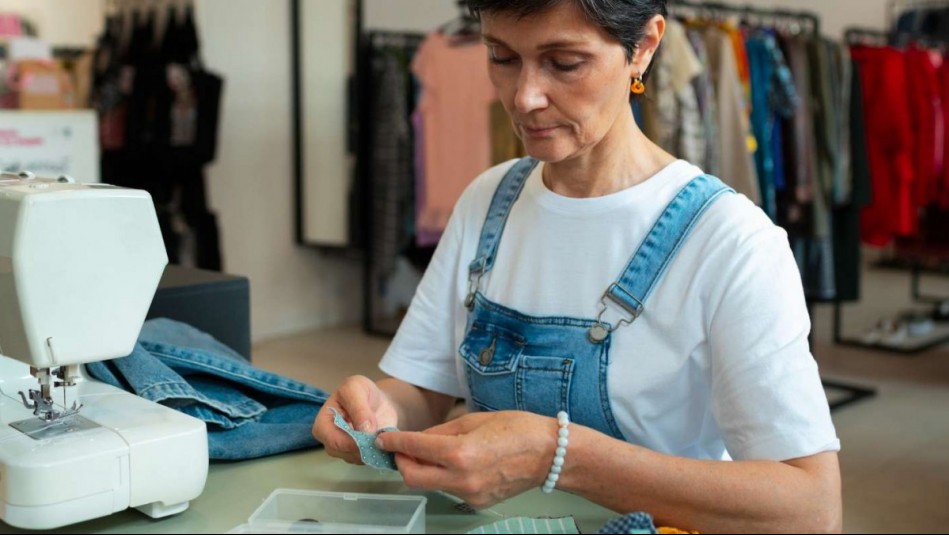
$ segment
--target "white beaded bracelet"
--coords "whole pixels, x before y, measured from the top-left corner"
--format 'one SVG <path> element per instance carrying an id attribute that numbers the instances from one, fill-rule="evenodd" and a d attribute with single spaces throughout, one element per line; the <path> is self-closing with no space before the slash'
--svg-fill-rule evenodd
<path id="1" fill-rule="evenodd" d="M 559 426 L 556 451 L 550 471 L 542 488 L 543 492 L 548 494 L 552 492 L 556 485 L 563 467 L 568 443 L 569 430 L 568 427 L 570 422 L 568 414 L 564 411 L 560 411 L 557 416 L 558 426 Z"/>

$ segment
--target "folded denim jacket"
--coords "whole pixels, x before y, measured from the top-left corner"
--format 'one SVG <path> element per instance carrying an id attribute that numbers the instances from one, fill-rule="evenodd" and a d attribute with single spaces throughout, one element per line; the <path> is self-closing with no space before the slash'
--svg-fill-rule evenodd
<path id="1" fill-rule="evenodd" d="M 320 445 L 311 434 L 312 423 L 328 396 L 326 392 L 297 381 L 255 368 L 246 359 L 211 336 L 186 324 L 166 319 L 154 319 L 146 322 L 131 355 L 117 359 L 87 364 L 85 369 L 93 378 L 205 421 L 208 427 L 209 458 L 219 460 L 239 460 L 259 457 Z"/>

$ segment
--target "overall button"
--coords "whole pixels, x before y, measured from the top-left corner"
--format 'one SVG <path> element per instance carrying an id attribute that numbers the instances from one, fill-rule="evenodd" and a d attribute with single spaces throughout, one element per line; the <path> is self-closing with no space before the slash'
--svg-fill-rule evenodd
<path id="1" fill-rule="evenodd" d="M 588 331 L 588 339 L 591 343 L 596 344 L 602 343 L 609 335 L 609 327 L 602 323 L 595 323 Z"/>
<path id="2" fill-rule="evenodd" d="M 492 361 L 494 356 L 496 344 L 496 337 L 492 342 L 490 346 L 482 350 L 479 354 L 479 363 L 483 366 L 489 365 Z"/>

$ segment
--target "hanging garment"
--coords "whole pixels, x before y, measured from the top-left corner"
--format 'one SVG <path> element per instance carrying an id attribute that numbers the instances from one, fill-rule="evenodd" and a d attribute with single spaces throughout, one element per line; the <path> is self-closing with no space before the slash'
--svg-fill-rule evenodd
<path id="1" fill-rule="evenodd" d="M 120 19 L 114 18 L 107 23 L 97 56 L 95 101 L 100 123 L 102 181 L 115 185 L 146 190 L 152 195 L 170 262 L 212 270 L 223 269 L 216 218 L 207 205 L 203 167 L 215 159 L 223 79 L 204 69 L 199 59 L 197 32 L 190 7 L 182 20 L 170 8 L 160 44 L 154 43 L 156 18 L 155 11 L 135 12 L 127 54 L 121 52 Z"/>
<path id="2" fill-rule="evenodd" d="M 412 70 L 422 84 L 422 93 L 418 106 L 423 118 L 425 137 L 425 205 L 415 224 L 423 231 L 442 231 L 456 202 L 470 182 L 491 164 L 490 117 L 489 109 L 497 94 L 484 67 L 487 50 L 481 42 L 455 45 L 450 38 L 440 33 L 431 33 L 422 44 L 412 63 Z"/>
<path id="3" fill-rule="evenodd" d="M 762 30 L 751 34 L 746 43 L 750 69 L 752 101 L 751 122 L 755 138 L 758 140 L 755 161 L 762 201 L 761 206 L 773 221 L 778 221 L 776 193 L 778 187 L 775 170 L 775 131 L 780 129 L 778 119 L 791 117 L 799 103 L 799 99 L 790 72 L 786 67 L 783 55 L 778 48 L 773 36 Z"/>
<path id="4" fill-rule="evenodd" d="M 693 84 L 699 113 L 702 121 L 702 129 L 705 133 L 705 150 L 703 158 L 697 164 L 708 173 L 714 176 L 721 176 L 721 146 L 719 138 L 718 112 L 716 96 L 706 44 L 701 31 L 695 28 L 689 28 L 686 33 L 694 51 L 702 66 L 702 72 L 693 80 Z"/>
<path id="5" fill-rule="evenodd" d="M 209 458 L 221 460 L 238 460 L 255 458 L 320 445 L 312 436 L 312 422 L 328 397 L 327 393 L 299 382 L 252 367 L 244 358 L 209 335 L 182 323 L 166 319 L 157 319 L 146 322 L 133 353 L 126 357 L 87 364 L 86 369 L 93 378 L 205 421 L 208 426 Z"/>
<path id="6" fill-rule="evenodd" d="M 847 131 L 850 139 L 848 146 L 850 155 L 848 169 L 850 188 L 848 202 L 837 205 L 834 209 L 833 219 L 834 241 L 834 258 L 836 299 L 842 302 L 859 301 L 862 266 L 860 215 L 862 209 L 871 202 L 871 186 L 863 103 L 862 78 L 858 65 L 851 60 L 849 79 L 844 78 L 842 82 L 849 86 L 849 127 Z"/>
<path id="7" fill-rule="evenodd" d="M 917 216 L 913 208 L 912 195 L 914 184 L 913 144 L 913 129 L 908 98 L 906 55 L 896 49 L 860 46 L 852 48 L 851 53 L 861 72 L 868 149 L 872 182 L 873 200 L 861 215 L 862 238 L 865 243 L 876 246 L 889 245 L 895 237 L 912 235 L 916 232 Z"/>
<path id="8" fill-rule="evenodd" d="M 949 60 L 944 60 L 940 70 L 942 97 L 944 116 L 944 129 L 943 173 L 940 185 L 937 189 L 937 200 L 940 207 L 944 210 L 949 210 Z M 945 20 L 949 21 L 949 10 L 947 10 Z"/>
<path id="9" fill-rule="evenodd" d="M 793 205 L 798 207 L 812 203 L 815 192 L 817 151 L 814 138 L 814 116 L 812 98 L 803 98 L 795 111 L 793 119 L 787 123 L 788 134 L 786 138 L 789 148 L 790 157 L 786 158 L 787 170 L 786 179 L 793 194 L 791 200 Z M 811 82 L 806 39 L 802 37 L 789 37 L 784 40 L 784 50 L 798 95 L 811 96 Z M 803 214 L 792 206 L 791 211 L 787 216 L 787 221 L 793 224 L 802 221 Z"/>
<path id="10" fill-rule="evenodd" d="M 425 209 L 427 196 L 426 191 L 426 136 L 424 128 L 424 121 L 421 113 L 417 108 L 411 117 L 414 133 L 414 161 L 415 183 L 415 213 L 416 221 Z M 415 239 L 417 247 L 435 247 L 441 238 L 442 232 L 436 229 L 428 229 L 415 225 Z"/>
<path id="11" fill-rule="evenodd" d="M 409 90 L 406 69 L 397 51 L 384 48 L 374 51 L 371 61 L 374 89 L 372 97 L 372 115 L 374 125 L 370 133 L 371 159 L 369 163 L 372 224 L 373 263 L 378 267 L 377 274 L 387 277 L 394 271 L 397 256 L 409 245 L 413 230 L 408 226 L 414 213 L 412 161 L 413 151 L 407 96 Z"/>
<path id="12" fill-rule="evenodd" d="M 852 60 L 847 47 L 831 41 L 824 41 L 829 51 L 830 61 L 829 84 L 831 89 L 832 105 L 829 116 L 835 129 L 830 133 L 836 138 L 833 142 L 837 149 L 834 161 L 832 192 L 832 202 L 834 206 L 850 205 L 853 188 L 851 133 L 851 105 L 853 86 Z"/>
<path id="13" fill-rule="evenodd" d="M 492 160 L 493 166 L 514 159 L 518 159 L 527 155 L 522 143 L 513 129 L 510 117 L 499 100 L 490 105 L 490 117 Z"/>
<path id="14" fill-rule="evenodd" d="M 647 96 L 643 106 L 644 133 L 655 143 L 678 158 L 702 165 L 706 150 L 706 136 L 693 80 L 703 72 L 703 67 L 690 44 L 684 28 L 677 20 L 669 20 L 663 44 L 654 60 L 654 66 L 647 85 Z"/>
<path id="15" fill-rule="evenodd" d="M 914 176 L 915 180 L 912 195 L 912 205 L 914 210 L 919 211 L 937 200 L 939 188 L 943 173 L 943 155 L 945 143 L 945 119 L 943 108 L 939 70 L 942 65 L 942 58 L 934 56 L 933 52 L 913 46 L 906 51 L 907 88 L 912 92 L 907 98 L 912 119 Z"/>
<path id="16" fill-rule="evenodd" d="M 734 52 L 734 46 L 728 33 L 718 27 L 707 27 L 704 32 L 717 102 L 721 164 L 721 176 L 723 181 L 740 193 L 744 194 L 756 204 L 761 205 L 761 196 L 752 153 L 747 141 L 751 135 L 745 103 L 744 90 L 738 71 L 738 65 Z"/>

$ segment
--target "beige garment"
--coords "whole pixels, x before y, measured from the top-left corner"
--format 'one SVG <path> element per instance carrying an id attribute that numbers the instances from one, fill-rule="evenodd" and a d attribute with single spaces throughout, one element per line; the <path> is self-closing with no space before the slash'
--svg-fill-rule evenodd
<path id="1" fill-rule="evenodd" d="M 703 72 L 704 68 L 691 46 L 682 24 L 675 20 L 670 20 L 661 46 L 653 61 L 652 71 L 645 98 L 642 103 L 643 130 L 647 137 L 675 156 L 700 165 L 704 157 L 704 132 L 695 125 L 701 122 L 696 95 L 691 81 Z"/>
<path id="2" fill-rule="evenodd" d="M 497 165 L 513 159 L 518 159 L 527 155 L 522 142 L 515 132 L 510 117 L 500 101 L 495 101 L 490 107 L 491 135 L 492 165 Z"/>
<path id="3" fill-rule="evenodd" d="M 719 133 L 721 144 L 720 178 L 727 184 L 759 205 L 761 204 L 760 188 L 752 152 L 749 149 L 748 139 L 751 134 L 749 118 L 745 108 L 744 88 L 740 77 L 732 39 L 727 32 L 717 27 L 711 26 L 705 29 L 705 39 L 712 77 L 716 92 L 719 118 Z"/>
<path id="4" fill-rule="evenodd" d="M 418 109 L 422 116 L 424 136 L 424 156 L 425 204 L 420 211 L 416 223 L 420 232 L 437 232 L 444 229 L 455 203 L 472 180 L 491 166 L 490 104 L 496 100 L 496 92 L 488 77 L 486 46 L 479 41 L 457 44 L 439 33 L 432 33 L 423 41 L 412 63 L 412 70 L 422 84 L 422 91 Z"/>

